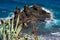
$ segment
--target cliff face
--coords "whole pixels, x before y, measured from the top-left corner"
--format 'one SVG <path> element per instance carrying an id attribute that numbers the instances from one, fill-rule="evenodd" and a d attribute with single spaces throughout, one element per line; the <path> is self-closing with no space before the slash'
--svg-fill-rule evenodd
<path id="1" fill-rule="evenodd" d="M 45 12 L 47 11 L 42 10 L 42 8 L 41 7 L 37 5 L 32 5 L 34 6 L 30 7 L 27 5 L 26 6 L 25 4 L 24 9 L 21 13 L 19 8 L 16 9 L 16 10 L 14 14 L 15 14 L 15 15 L 14 19 L 15 23 L 18 16 L 19 15 L 20 15 L 19 20 L 19 24 L 21 24 L 21 22 L 24 26 L 28 26 L 28 22 L 29 23 L 40 21 L 45 22 L 45 19 L 48 18 L 50 19 L 51 16 L 50 13 Z"/>

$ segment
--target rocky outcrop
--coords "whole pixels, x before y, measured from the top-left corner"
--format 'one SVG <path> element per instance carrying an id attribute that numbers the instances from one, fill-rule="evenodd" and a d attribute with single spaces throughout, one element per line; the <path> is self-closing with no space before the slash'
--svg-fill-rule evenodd
<path id="1" fill-rule="evenodd" d="M 21 13 L 19 8 L 16 8 L 16 11 L 14 12 L 15 16 L 14 19 L 16 23 L 17 16 L 20 15 L 19 20 L 19 25 L 21 23 L 26 26 L 28 26 L 28 23 L 40 21 L 43 22 L 45 22 L 45 19 L 48 18 L 50 19 L 51 16 L 50 13 L 45 12 L 47 11 L 42 10 L 42 8 L 41 7 L 37 5 L 32 5 L 34 6 L 30 7 L 27 5 L 26 6 L 25 4 L 24 9 Z"/>

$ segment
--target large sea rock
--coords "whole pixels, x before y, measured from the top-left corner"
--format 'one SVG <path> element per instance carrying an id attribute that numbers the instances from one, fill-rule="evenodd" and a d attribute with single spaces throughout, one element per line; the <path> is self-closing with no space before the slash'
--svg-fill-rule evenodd
<path id="1" fill-rule="evenodd" d="M 32 7 L 30 7 L 27 5 L 24 6 L 24 10 L 21 12 L 21 10 L 19 8 L 16 8 L 16 11 L 14 13 L 15 14 L 15 17 L 14 17 L 14 26 L 16 26 L 16 22 L 19 15 L 19 24 L 18 25 L 22 24 L 23 26 L 22 26 L 25 33 L 25 30 L 26 30 L 27 33 L 29 30 L 32 31 L 33 30 L 33 27 L 35 28 L 35 27 L 38 27 L 35 25 L 36 22 L 45 22 L 46 18 L 48 18 L 50 20 L 51 19 L 51 16 L 50 13 L 47 12 L 41 8 L 40 6 L 37 5 L 34 5 Z M 32 30 L 30 30 L 31 28 Z M 33 25 L 31 26 L 31 25 Z M 28 27 L 30 27 L 28 28 Z M 24 29 L 26 29 L 24 30 Z M 29 29 L 27 30 L 27 29 Z M 26 27 L 27 27 L 27 28 Z"/>

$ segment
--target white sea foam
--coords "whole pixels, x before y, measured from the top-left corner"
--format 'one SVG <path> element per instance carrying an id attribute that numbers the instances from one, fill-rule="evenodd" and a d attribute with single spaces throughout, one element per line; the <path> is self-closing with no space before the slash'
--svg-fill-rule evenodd
<path id="1" fill-rule="evenodd" d="M 0 24 L 1 26 L 1 22 L 0 20 Z"/>
<path id="2" fill-rule="evenodd" d="M 51 17 L 51 19 L 46 18 L 45 22 L 46 20 L 45 28 L 52 28 L 52 25 L 57 24 L 58 20 L 54 19 L 54 16 L 52 11 L 47 9 L 43 7 L 42 8 L 43 10 L 49 13 L 50 13 Z"/>
<path id="3" fill-rule="evenodd" d="M 33 7 L 33 5 L 32 5 L 28 7 Z"/>
<path id="4" fill-rule="evenodd" d="M 58 20 L 54 19 L 54 23 L 57 25 L 60 25 L 60 20 Z"/>
<path id="5" fill-rule="evenodd" d="M 51 14 L 51 19 L 49 20 L 44 20 L 47 22 L 46 25 L 51 24 L 51 22 L 55 24 L 60 25 L 57 23 L 60 23 L 59 21 L 60 21 L 60 20 L 59 20 L 54 19 L 54 15 L 52 14 L 54 14 L 51 10 L 45 9 L 47 8 L 42 7 L 42 9 Z"/>
<path id="6" fill-rule="evenodd" d="M 51 20 L 55 19 L 53 17 L 53 12 L 52 11 L 47 9 L 43 7 L 41 7 L 42 9 L 43 10 L 47 12 L 48 14 L 49 12 L 51 16 Z M 49 22 L 50 20 L 45 19 Z"/>
<path id="7" fill-rule="evenodd" d="M 47 9 L 48 8 L 41 7 L 42 9 L 43 10 L 47 12 L 48 13 L 50 13 L 51 17 L 51 19 L 55 19 L 53 18 L 54 16 L 52 11 Z"/>
<path id="8" fill-rule="evenodd" d="M 54 32 L 56 33 L 51 33 L 51 35 L 60 36 L 60 32 Z"/>
<path id="9" fill-rule="evenodd" d="M 41 6 L 42 10 L 44 10 L 49 13 L 53 13 L 51 11 L 43 7 L 42 8 Z"/>
<path id="10" fill-rule="evenodd" d="M 21 8 L 21 13 L 24 9 L 25 8 Z"/>
<path id="11" fill-rule="evenodd" d="M 12 19 L 14 17 L 14 13 L 12 12 L 10 12 L 8 16 L 9 17 L 4 18 L 0 18 L 0 19 L 9 20 L 7 19 Z M 11 16 L 10 17 L 10 15 L 11 15 Z"/>

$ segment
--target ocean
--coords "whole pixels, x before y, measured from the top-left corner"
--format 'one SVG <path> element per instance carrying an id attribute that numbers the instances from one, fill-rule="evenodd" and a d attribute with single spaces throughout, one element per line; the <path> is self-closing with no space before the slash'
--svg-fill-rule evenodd
<path id="1" fill-rule="evenodd" d="M 60 0 L 0 0 L 0 18 L 5 18 L 9 19 L 7 18 L 12 18 L 13 14 L 14 11 L 16 7 L 21 8 L 19 9 L 23 9 L 24 5 L 26 4 L 30 6 L 36 4 L 40 6 L 45 10 L 48 12 L 50 12 L 52 15 L 53 21 L 52 22 L 48 21 L 46 22 L 48 23 L 39 23 L 38 21 L 37 25 L 40 26 L 41 26 L 43 27 L 39 27 L 38 31 L 39 29 L 39 32 L 47 32 L 45 33 L 51 32 L 52 35 L 52 32 L 57 33 L 55 32 L 60 32 Z M 9 16 L 10 17 L 8 17 L 8 16 Z M 45 26 L 43 26 L 43 25 L 44 25 Z"/>

